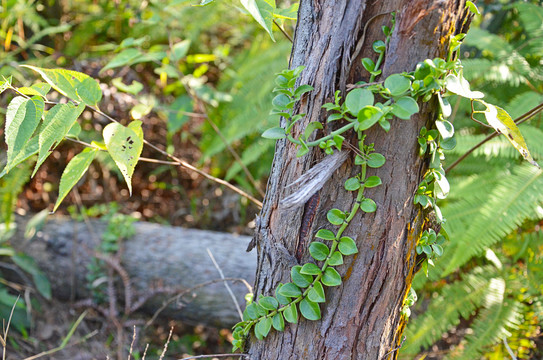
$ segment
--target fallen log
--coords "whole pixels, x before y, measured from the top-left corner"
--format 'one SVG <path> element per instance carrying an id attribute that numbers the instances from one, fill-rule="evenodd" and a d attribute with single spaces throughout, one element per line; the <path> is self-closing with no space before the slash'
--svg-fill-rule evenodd
<path id="1" fill-rule="evenodd" d="M 256 266 L 256 254 L 244 252 L 251 237 L 217 232 L 182 228 L 142 222 L 134 224 L 136 235 L 122 242 L 120 254 L 120 265 L 127 273 L 129 280 L 129 298 L 133 306 L 138 300 L 137 294 L 145 296 L 152 295 L 161 289 L 184 291 L 196 288 L 161 310 L 161 316 L 184 321 L 191 324 L 203 324 L 224 327 L 228 327 L 239 321 L 239 313 L 231 296 L 221 279 L 220 270 L 225 278 L 245 279 L 248 284 L 253 284 Z M 24 226 L 20 226 L 16 236 L 11 240 L 14 248 L 32 256 L 51 281 L 53 298 L 66 301 L 90 298 L 90 293 L 86 278 L 88 265 L 97 251 L 101 237 L 107 225 L 103 221 L 92 219 L 87 223 L 64 218 L 51 218 L 31 240 L 24 240 Z M 146 312 L 152 314 L 162 307 L 172 294 L 152 296 L 142 308 Z M 230 288 L 243 309 L 244 297 L 248 290 L 244 283 L 228 281 Z M 122 292 L 127 290 L 123 283 L 119 291 L 118 301 L 122 302 L 125 298 Z M 211 283 L 200 288 L 199 284 Z M 209 252 L 216 261 L 215 266 Z"/>

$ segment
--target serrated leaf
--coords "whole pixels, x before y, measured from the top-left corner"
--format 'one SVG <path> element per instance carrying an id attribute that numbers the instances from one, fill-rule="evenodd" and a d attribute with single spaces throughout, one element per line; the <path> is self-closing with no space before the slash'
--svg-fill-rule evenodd
<path id="1" fill-rule="evenodd" d="M 7 78 L 3 77 L 3 80 L 0 81 L 0 94 L 11 86 L 12 75 L 6 79 Z"/>
<path id="2" fill-rule="evenodd" d="M 59 196 L 55 204 L 53 211 L 54 212 L 69 192 L 81 178 L 92 162 L 98 150 L 95 148 L 85 148 L 82 152 L 72 158 L 70 162 L 69 162 L 61 176 L 59 188 Z"/>
<path id="3" fill-rule="evenodd" d="M 294 284 L 301 288 L 305 288 L 309 286 L 313 281 L 313 276 L 305 274 L 302 274 L 300 271 L 303 267 L 298 265 L 291 268 L 291 277 Z"/>
<path id="4" fill-rule="evenodd" d="M 75 101 L 81 101 L 76 90 L 79 83 L 90 77 L 87 75 L 73 70 L 57 69 L 48 69 L 36 67 L 28 65 L 21 65 L 39 73 L 45 81 L 51 85 L 57 91 Z"/>
<path id="5" fill-rule="evenodd" d="M 481 101 L 487 108 L 484 113 L 487 121 L 496 131 L 505 135 L 506 137 L 525 159 L 533 165 L 539 168 L 539 165 L 535 161 L 528 150 L 527 145 L 518 127 L 507 112 L 503 109 L 497 106 Z"/>
<path id="6" fill-rule="evenodd" d="M 281 295 L 285 297 L 291 297 L 289 298 L 296 297 L 302 295 L 302 293 L 299 287 L 292 283 L 285 283 L 287 284 L 283 284 L 283 285 L 278 292 Z"/>
<path id="7" fill-rule="evenodd" d="M 309 291 L 307 296 L 310 301 L 317 303 L 323 303 L 326 301 L 325 296 L 324 289 L 321 283 L 322 282 L 317 281 Z"/>
<path id="8" fill-rule="evenodd" d="M 32 96 L 37 95 L 42 97 L 45 98 L 47 94 L 50 90 L 51 89 L 51 85 L 47 83 L 38 83 L 36 84 L 35 84 L 30 87 L 22 87 L 18 88 L 18 91 L 23 94 L 26 95 Z"/>
<path id="9" fill-rule="evenodd" d="M 298 319 L 298 312 L 297 307 L 295 303 L 291 304 L 292 305 L 287 306 L 283 312 L 284 317 L 287 322 L 292 323 L 297 323 Z"/>
<path id="10" fill-rule="evenodd" d="M 329 253 L 329 247 L 324 244 L 320 242 L 312 242 L 310 245 L 309 250 L 310 254 L 315 260 L 322 261 L 326 259 Z"/>
<path id="11" fill-rule="evenodd" d="M 240 0 L 241 3 L 245 8 L 253 17 L 268 33 L 273 41 L 275 41 L 272 30 L 273 21 L 273 17 L 275 9 L 275 0 L 271 1 L 259 0 Z"/>
<path id="12" fill-rule="evenodd" d="M 397 117 L 404 120 L 409 120 L 411 116 L 419 111 L 419 107 L 417 103 L 412 97 L 405 96 L 396 100 L 396 101 L 392 106 L 392 113 Z"/>
<path id="13" fill-rule="evenodd" d="M 327 229 L 319 229 L 315 236 L 315 237 L 320 238 L 326 240 L 334 240 L 335 238 L 335 234 L 331 231 Z"/>
<path id="14" fill-rule="evenodd" d="M 38 159 L 33 172 L 32 176 L 34 176 L 37 170 L 71 129 L 73 125 L 85 108 L 84 103 L 77 106 L 70 104 L 57 104 L 46 113 L 44 121 L 45 125 L 44 129 L 39 134 L 39 152 Z"/>
<path id="15" fill-rule="evenodd" d="M 321 317 L 321 313 L 320 308 L 318 304 L 306 298 L 301 301 L 299 307 L 300 305 L 300 311 L 301 313 L 306 319 L 311 320 L 319 320 Z"/>
<path id="16" fill-rule="evenodd" d="M 449 74 L 445 79 L 446 89 L 451 92 L 466 98 L 471 99 L 479 99 L 484 97 L 483 93 L 479 91 L 471 91 L 469 81 L 465 80 L 462 74 L 460 74 L 457 76 L 453 74 Z"/>
<path id="17" fill-rule="evenodd" d="M 140 155 L 143 148 L 143 135 L 140 121 L 133 121 L 127 128 L 118 123 L 112 123 L 107 125 L 103 131 L 103 136 L 109 153 L 115 162 L 122 174 L 128 186 L 130 195 L 132 194 L 131 178 Z"/>
<path id="18" fill-rule="evenodd" d="M 342 282 L 341 277 L 337 271 L 334 268 L 328 267 L 325 271 L 321 280 L 324 285 L 332 287 L 333 286 L 339 286 Z"/>
<path id="19" fill-rule="evenodd" d="M 272 319 L 272 324 L 274 328 L 278 331 L 283 331 L 285 326 L 283 315 L 282 313 L 277 313 L 279 314 L 274 315 Z"/>
<path id="20" fill-rule="evenodd" d="M 257 339 L 261 340 L 266 337 L 271 329 L 272 325 L 272 319 L 270 318 L 262 318 L 255 326 L 254 331 L 257 338 Z"/>
<path id="21" fill-rule="evenodd" d="M 272 139 L 281 139 L 286 138 L 286 134 L 284 129 L 280 127 L 276 127 L 268 129 L 261 135 L 263 138 Z"/>
<path id="22" fill-rule="evenodd" d="M 386 161 L 386 159 L 382 154 L 378 153 L 372 153 L 368 155 L 367 165 L 372 168 L 378 168 L 384 165 Z"/>
<path id="23" fill-rule="evenodd" d="M 312 263 L 306 263 L 301 267 L 300 272 L 301 274 L 314 275 L 320 275 L 321 271 L 321 269 L 316 265 Z"/>
<path id="24" fill-rule="evenodd" d="M 341 225 L 344 221 L 346 217 L 345 213 L 338 209 L 332 209 L 327 212 L 327 218 L 330 223 L 334 225 Z"/>
<path id="25" fill-rule="evenodd" d="M 7 152 L 7 162 L 6 167 L 8 172 L 14 165 L 15 159 L 20 152 L 25 152 L 24 149 L 27 146 L 32 135 L 38 126 L 42 116 L 44 108 L 44 101 L 40 96 L 35 96 L 30 99 L 26 99 L 22 97 L 15 97 L 10 103 L 6 112 L 5 131 L 5 140 L 8 147 Z"/>
<path id="26" fill-rule="evenodd" d="M 276 310 L 278 307 L 278 302 L 275 298 L 268 296 L 260 298 L 259 302 L 258 302 L 260 306 L 267 310 Z"/>
<path id="27" fill-rule="evenodd" d="M 361 201 L 360 207 L 364 212 L 368 213 L 372 213 L 376 211 L 377 207 L 377 206 L 374 200 L 367 198 L 366 198 Z"/>
<path id="28" fill-rule="evenodd" d="M 98 81 L 90 77 L 83 79 L 76 87 L 77 94 L 82 101 L 91 106 L 95 106 L 99 103 L 102 98 L 102 91 L 99 85 Z"/>
<path id="29" fill-rule="evenodd" d="M 28 142 L 22 151 L 16 154 L 11 163 L 9 167 L 6 165 L 0 174 L 0 178 L 4 177 L 8 172 L 27 159 L 33 155 L 37 154 L 39 149 L 39 144 L 38 140 L 39 140 L 38 136 L 33 136 Z"/>
<path id="30" fill-rule="evenodd" d="M 358 250 L 355 241 L 351 238 L 346 236 L 341 238 L 338 247 L 339 251 L 345 256 L 352 255 L 358 252 Z"/>
<path id="31" fill-rule="evenodd" d="M 390 92 L 392 96 L 397 96 L 402 94 L 409 90 L 411 86 L 411 81 L 403 75 L 399 74 L 392 74 L 385 79 L 384 85 Z"/>
<path id="32" fill-rule="evenodd" d="M 342 254 L 338 251 L 335 251 L 330 257 L 328 263 L 329 265 L 334 266 L 342 265 L 343 263 L 343 258 Z"/>
<path id="33" fill-rule="evenodd" d="M 119 53 L 108 62 L 100 71 L 101 74 L 106 70 L 123 66 L 132 64 L 131 63 L 135 60 L 142 57 L 143 53 L 139 50 L 135 48 L 129 48 L 124 50 Z"/>
<path id="34" fill-rule="evenodd" d="M 348 93 L 345 99 L 345 104 L 348 110 L 353 116 L 357 116 L 360 111 L 366 106 L 373 105 L 374 101 L 374 96 L 372 92 L 368 89 L 364 89 L 356 88 Z"/>

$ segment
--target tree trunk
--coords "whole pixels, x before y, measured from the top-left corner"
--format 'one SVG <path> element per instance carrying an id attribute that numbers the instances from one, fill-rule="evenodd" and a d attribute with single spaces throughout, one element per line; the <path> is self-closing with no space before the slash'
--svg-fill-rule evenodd
<path id="1" fill-rule="evenodd" d="M 375 149 L 386 157 L 387 163 L 379 169 L 371 169 L 369 175 L 379 175 L 384 185 L 367 190 L 366 196 L 373 199 L 379 207 L 375 213 L 358 213 L 344 233 L 357 241 L 359 254 L 345 258 L 345 264 L 337 268 L 343 279 L 342 286 L 326 289 L 326 303 L 321 306 L 322 319 L 318 321 L 301 320 L 296 324 L 288 324 L 284 332 L 271 332 L 263 342 L 252 338 L 248 351 L 251 359 L 374 359 L 396 358 L 404 326 L 400 313 L 403 301 L 409 290 L 414 273 L 416 241 L 421 233 L 423 220 L 419 206 L 413 205 L 413 197 L 426 169 L 425 161 L 418 156 L 417 137 L 422 126 L 429 126 L 434 119 L 433 104 L 421 104 L 421 111 L 407 121 L 395 119 L 388 134 L 376 125 L 367 131 L 366 144 L 375 143 Z M 385 40 L 380 26 L 390 24 L 390 14 L 377 17 L 368 23 L 375 15 L 396 10 L 397 22 L 386 53 L 381 80 L 391 74 L 414 70 L 416 64 L 428 58 L 445 57 L 450 36 L 460 32 L 466 16 L 465 0 L 409 0 L 367 1 L 301 0 L 294 44 L 291 57 L 291 68 L 306 65 L 297 85 L 309 84 L 316 88 L 297 105 L 294 113 L 308 113 L 295 130 L 297 134 L 311 121 L 324 121 L 326 115 L 320 106 L 332 100 L 334 91 L 345 87 L 340 80 L 346 78 L 348 83 L 369 79 L 359 62 L 362 57 L 376 58 L 371 45 L 376 40 Z M 309 203 L 293 212 L 280 208 L 281 201 L 292 192 L 288 186 L 325 155 L 317 147 L 301 158 L 296 158 L 296 147 L 282 139 L 277 144 L 271 175 L 255 238 L 258 249 L 258 259 L 255 295 L 271 295 L 279 282 L 290 282 L 290 265 L 280 250 L 283 246 L 291 255 L 303 250 L 302 264 L 311 261 L 307 248 L 319 228 L 332 228 L 326 219 L 326 212 L 334 207 L 348 212 L 354 202 L 353 193 L 345 191 L 343 186 L 346 179 L 358 173 L 353 153 L 317 194 L 316 216 L 304 216 L 304 212 L 312 212 Z M 359 57 L 349 61 L 359 41 L 365 41 Z"/>

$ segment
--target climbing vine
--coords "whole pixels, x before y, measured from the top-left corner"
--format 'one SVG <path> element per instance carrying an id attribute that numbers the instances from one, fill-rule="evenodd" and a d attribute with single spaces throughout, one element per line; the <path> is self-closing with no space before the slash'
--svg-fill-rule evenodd
<path id="1" fill-rule="evenodd" d="M 246 339 L 253 331 L 257 339 L 264 339 L 273 328 L 279 331 L 284 331 L 285 323 L 297 323 L 299 318 L 298 311 L 306 320 L 319 320 L 321 316 L 320 304 L 326 301 L 325 287 L 339 286 L 342 282 L 341 274 L 333 267 L 344 264 L 344 257 L 358 253 L 355 240 L 343 234 L 359 210 L 369 214 L 376 211 L 377 205 L 372 199 L 365 196 L 365 189 L 380 186 L 382 182 L 379 176 L 367 176 L 367 169 L 382 167 L 387 159 L 375 150 L 373 143 L 367 144 L 364 131 L 378 124 L 386 133 L 390 130 L 393 119 L 409 120 L 411 116 L 419 112 L 419 103 L 436 99 L 439 105 L 434 128 L 429 129 L 422 127 L 417 140 L 420 147 L 420 156 L 428 159 L 428 168 L 414 194 L 414 202 L 426 210 L 425 224 L 428 228 L 423 231 L 416 245 L 417 264 L 428 275 L 428 265 L 433 265 L 433 259 L 442 255 L 446 234 L 439 230 L 444 220 L 436 200 L 445 198 L 449 192 L 449 185 L 442 163 L 444 159 L 443 150 L 453 149 L 456 144 L 453 125 L 447 119 L 452 113 L 448 97 L 454 95 L 465 97 L 487 109 L 474 110 L 473 114 L 484 114 L 488 123 L 499 132 L 504 133 L 525 159 L 537 166 L 530 154 L 516 125 L 504 110 L 481 100 L 483 93 L 470 90 L 469 83 L 463 78 L 461 61 L 456 56 L 465 33 L 452 37 L 447 58 L 428 59 L 417 64 L 414 71 L 392 74 L 382 81 L 374 81 L 381 73 L 381 67 L 389 40 L 394 28 L 395 19 L 392 13 L 391 27 L 382 27 L 386 39 L 374 42 L 372 48 L 379 56 L 375 63 L 369 58 L 362 59 L 362 65 L 370 74 L 369 81 L 356 83 L 343 99 L 340 90 L 335 92 L 333 102 L 324 104 L 323 108 L 329 111 L 326 123 L 341 122 L 340 128 L 312 141 L 313 132 L 324 129 L 322 123 L 317 121 L 309 123 L 297 138 L 293 131 L 293 126 L 307 114 L 293 114 L 294 105 L 306 93 L 314 89 L 309 85 L 294 86 L 304 67 L 283 71 L 276 77 L 276 83 L 273 113 L 282 116 L 286 121 L 284 126 L 271 128 L 263 133 L 263 137 L 274 139 L 286 139 L 298 147 L 297 157 L 307 154 L 310 148 L 317 146 L 330 155 L 343 148 L 346 131 L 355 131 L 358 141 L 357 148 L 352 147 L 355 154 L 355 165 L 360 167 L 360 173 L 346 180 L 344 186 L 346 191 L 354 192 L 356 197 L 353 205 L 349 210 L 332 209 L 327 212 L 327 219 L 334 229 L 319 229 L 313 237 L 323 241 L 312 241 L 308 247 L 312 261 L 291 268 L 290 282 L 277 284 L 274 296 L 262 296 L 255 301 L 252 294 L 247 297 L 248 302 L 243 315 L 243 320 L 234 326 L 233 337 L 233 349 L 242 349 Z M 402 317 L 408 318 L 410 314 L 409 308 L 417 299 L 416 293 L 411 289 L 401 308 Z"/>

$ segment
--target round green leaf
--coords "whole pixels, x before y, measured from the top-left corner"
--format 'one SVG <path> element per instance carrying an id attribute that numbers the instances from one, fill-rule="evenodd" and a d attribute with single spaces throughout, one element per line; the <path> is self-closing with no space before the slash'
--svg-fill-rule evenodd
<path id="1" fill-rule="evenodd" d="M 327 214 L 327 218 L 330 223 L 334 225 L 341 225 L 345 219 L 346 218 L 345 213 L 338 209 L 330 209 Z"/>
<path id="2" fill-rule="evenodd" d="M 328 267 L 325 271 L 321 280 L 324 285 L 329 286 L 338 286 L 342 283 L 341 277 L 339 274 L 334 268 Z"/>
<path id="3" fill-rule="evenodd" d="M 256 338 L 260 340 L 261 340 L 266 337 L 271 329 L 272 323 L 272 319 L 270 318 L 262 318 L 255 326 L 255 330 L 254 328 Z"/>
<path id="4" fill-rule="evenodd" d="M 364 183 L 364 186 L 367 188 L 372 188 L 381 185 L 382 183 L 381 179 L 377 176 L 369 176 Z"/>
<path id="5" fill-rule="evenodd" d="M 368 158 L 367 163 L 369 167 L 374 168 L 378 168 L 384 165 L 384 164 L 386 160 L 384 156 L 382 154 L 378 153 L 372 153 L 368 155 Z"/>
<path id="6" fill-rule="evenodd" d="M 383 114 L 382 110 L 377 107 L 373 106 L 366 106 L 362 109 L 361 109 L 357 116 L 358 122 L 356 129 L 362 131 L 368 129 L 372 126 L 379 121 Z"/>
<path id="7" fill-rule="evenodd" d="M 398 99 L 396 101 L 392 106 L 392 113 L 397 117 L 404 120 L 409 120 L 411 116 L 419 111 L 419 107 L 417 103 L 413 98 L 405 96 Z"/>
<path id="8" fill-rule="evenodd" d="M 296 265 L 298 266 L 294 266 L 291 270 L 291 277 L 294 284 L 301 288 L 305 288 L 309 286 L 313 281 L 313 277 L 311 275 L 303 274 L 299 271 L 302 269 L 302 266 Z"/>
<path id="9" fill-rule="evenodd" d="M 305 263 L 300 270 L 301 275 L 302 274 L 313 275 L 320 275 L 321 271 L 321 269 L 316 265 L 312 263 Z"/>
<path id="10" fill-rule="evenodd" d="M 321 229 L 316 233 L 315 237 L 320 238 L 326 240 L 334 240 L 335 238 L 335 234 L 331 231 L 327 229 Z"/>
<path id="11" fill-rule="evenodd" d="M 283 331 L 285 326 L 283 315 L 282 313 L 277 313 L 279 314 L 274 315 L 272 319 L 272 324 L 274 328 L 278 331 Z"/>
<path id="12" fill-rule="evenodd" d="M 307 299 L 303 299 L 300 303 L 300 311 L 301 313 L 306 319 L 311 320 L 319 320 L 321 317 L 320 307 L 319 307 L 318 303 L 312 302 L 311 300 Z"/>
<path id="13" fill-rule="evenodd" d="M 345 105 L 347 109 L 353 116 L 357 116 L 357 115 L 361 109 L 368 105 L 373 105 L 374 101 L 374 96 L 372 92 L 368 89 L 364 89 L 356 88 L 349 92 L 346 97 L 345 101 Z"/>
<path id="14" fill-rule="evenodd" d="M 284 285 L 281 283 L 279 283 L 275 291 L 275 296 L 278 301 L 281 305 L 286 305 L 290 303 L 289 299 L 279 293 L 281 288 Z"/>
<path id="15" fill-rule="evenodd" d="M 326 299 L 325 300 L 325 295 L 323 286 L 322 286 L 321 282 L 317 281 L 309 291 L 307 296 L 310 301 L 317 303 L 324 303 Z"/>
<path id="16" fill-rule="evenodd" d="M 297 323 L 298 319 L 298 314 L 297 307 L 295 303 L 291 304 L 292 305 L 287 306 L 283 312 L 284 317 L 287 322 L 292 323 Z"/>
<path id="17" fill-rule="evenodd" d="M 360 182 L 358 178 L 354 177 L 353 177 L 351 178 L 350 178 L 346 181 L 344 186 L 347 191 L 355 191 L 359 189 L 360 187 Z"/>
<path id="18" fill-rule="evenodd" d="M 310 244 L 309 251 L 311 256 L 316 260 L 322 261 L 326 259 L 329 253 L 329 247 L 324 244 L 320 242 L 313 242 Z"/>
<path id="19" fill-rule="evenodd" d="M 278 94 L 272 101 L 272 103 L 276 108 L 284 110 L 289 108 L 287 107 L 290 101 L 290 99 L 287 95 L 283 94 Z"/>
<path id="20" fill-rule="evenodd" d="M 366 198 L 362 200 L 360 207 L 363 211 L 367 213 L 371 213 L 376 211 L 377 207 L 376 203 L 372 200 L 372 199 Z"/>
<path id="21" fill-rule="evenodd" d="M 340 252 L 344 255 L 352 255 L 358 252 L 358 250 L 355 241 L 351 238 L 346 236 L 341 238 L 338 247 Z"/>
<path id="22" fill-rule="evenodd" d="M 278 302 L 275 298 L 268 296 L 264 297 L 262 297 L 259 301 L 259 305 L 263 307 L 264 309 L 274 311 L 272 310 L 276 310 L 278 307 Z"/>
<path id="23" fill-rule="evenodd" d="M 411 81 L 403 75 L 399 74 L 392 74 L 385 80 L 384 85 L 390 92 L 392 96 L 398 96 L 404 93 L 410 89 L 411 85 Z"/>
<path id="24" fill-rule="evenodd" d="M 279 294 L 285 297 L 291 297 L 289 298 L 296 297 L 302 295 L 302 293 L 299 287 L 292 283 L 285 283 L 278 291 Z"/>
<path id="25" fill-rule="evenodd" d="M 342 265 L 343 263 L 343 258 L 342 254 L 338 251 L 335 251 L 330 257 L 328 263 L 329 265 L 334 266 Z"/>
<path id="26" fill-rule="evenodd" d="M 259 316 L 256 304 L 254 303 L 250 303 L 246 308 L 244 312 L 244 314 L 246 313 L 249 318 L 249 319 L 254 320 L 258 318 Z"/>
<path id="27" fill-rule="evenodd" d="M 261 135 L 263 138 L 272 139 L 282 139 L 286 137 L 285 131 L 286 130 L 280 127 L 275 127 L 273 128 L 268 129 Z"/>

